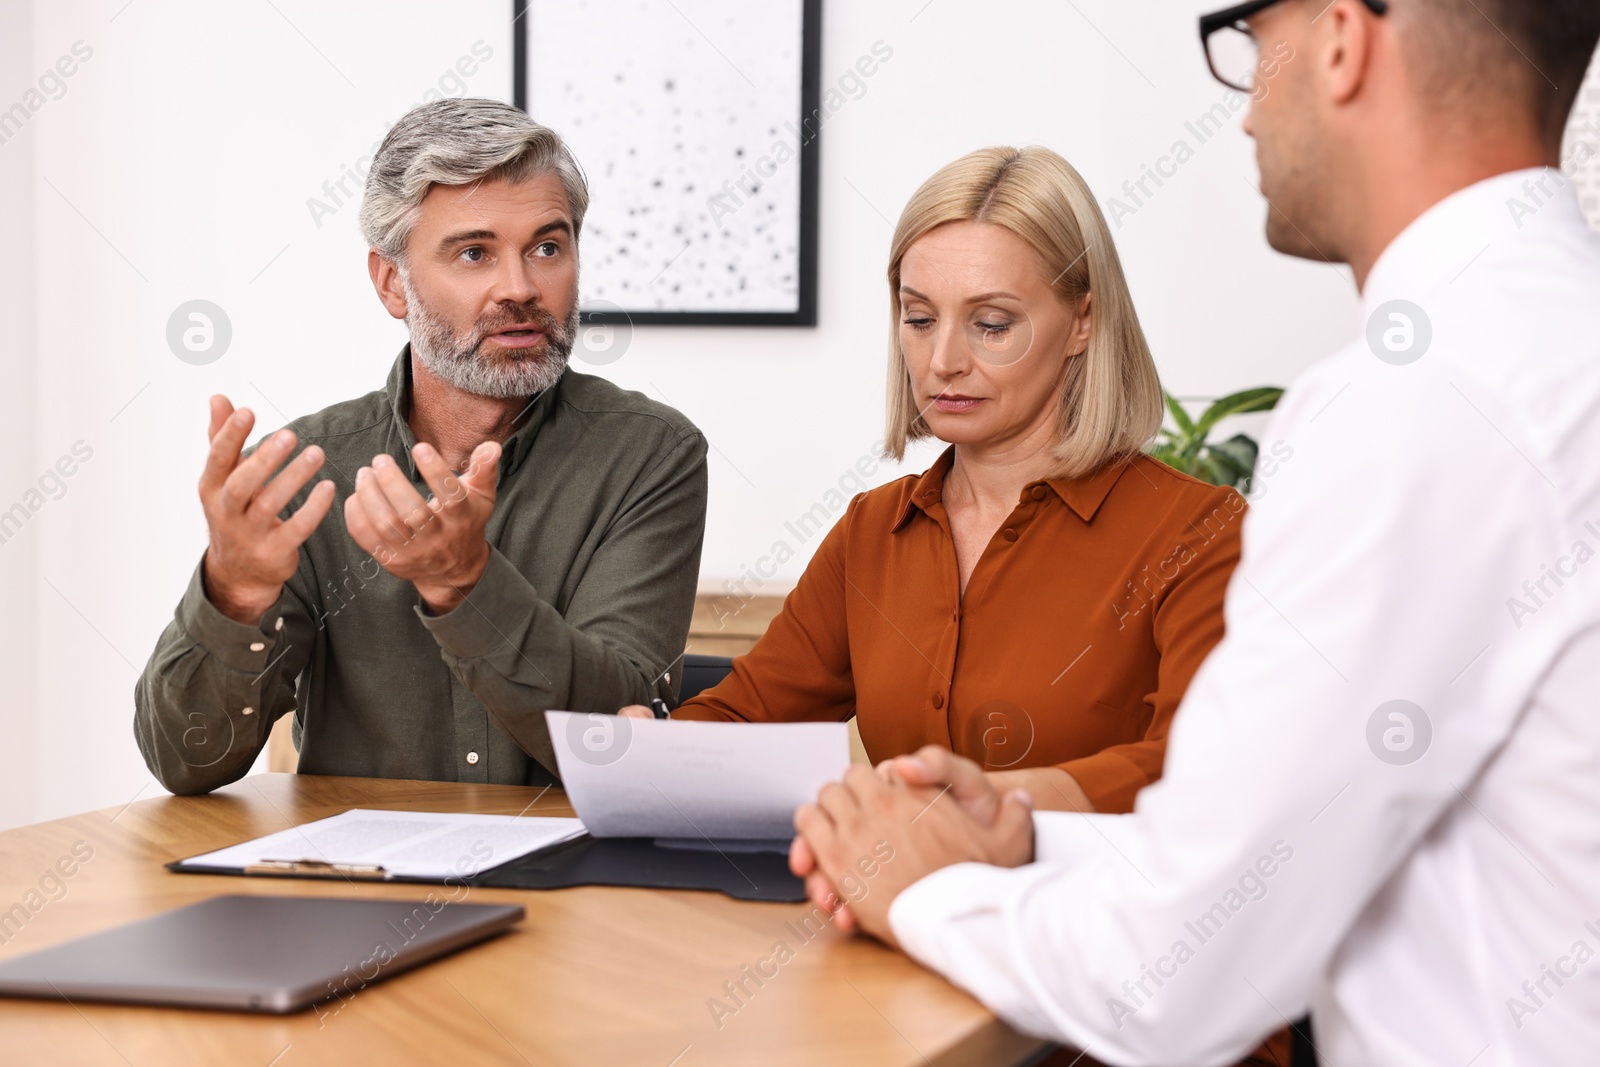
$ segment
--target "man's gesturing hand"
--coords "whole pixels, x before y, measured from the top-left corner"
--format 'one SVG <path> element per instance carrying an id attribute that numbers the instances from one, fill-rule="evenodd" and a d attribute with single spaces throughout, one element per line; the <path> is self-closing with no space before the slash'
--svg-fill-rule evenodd
<path id="1" fill-rule="evenodd" d="M 356 492 L 345 500 L 346 523 L 353 539 L 391 574 L 414 583 L 429 610 L 439 615 L 454 609 L 466 598 L 482 575 L 491 555 L 484 531 L 494 507 L 500 445 L 486 441 L 473 452 L 466 474 L 457 478 L 434 447 L 420 442 L 411 452 L 433 496 L 425 502 L 391 456 L 380 455 L 356 474 Z"/>
<path id="2" fill-rule="evenodd" d="M 312 444 L 268 482 L 269 475 L 288 460 L 297 441 L 294 432 L 284 429 L 262 442 L 250 458 L 239 460 L 255 417 L 248 409 L 235 410 L 227 398 L 218 394 L 210 399 L 210 451 L 198 487 L 209 530 L 209 543 L 202 568 L 207 597 L 223 615 L 252 626 L 280 599 L 283 583 L 297 571 L 300 548 L 329 510 L 335 497 L 333 482 L 325 480 L 314 487 L 301 507 L 286 521 L 279 514 L 323 465 L 323 450 Z"/>
<path id="3" fill-rule="evenodd" d="M 843 904 L 833 887 L 860 886 L 848 899 L 849 923 L 891 944 L 895 943 L 888 921 L 889 908 L 901 891 L 932 872 L 959 862 L 972 861 L 1015 867 L 1033 858 L 1032 808 L 1026 794 L 1017 790 L 1000 797 L 991 822 L 982 822 L 952 796 L 953 790 L 910 785 L 896 775 L 881 775 L 859 764 L 846 773 L 844 782 L 825 785 L 815 804 L 802 805 L 796 812 L 797 845 L 815 862 L 807 883 L 816 903 L 831 910 Z M 861 859 L 870 856 L 883 857 L 886 852 L 892 857 L 878 865 L 870 881 L 862 881 Z"/>

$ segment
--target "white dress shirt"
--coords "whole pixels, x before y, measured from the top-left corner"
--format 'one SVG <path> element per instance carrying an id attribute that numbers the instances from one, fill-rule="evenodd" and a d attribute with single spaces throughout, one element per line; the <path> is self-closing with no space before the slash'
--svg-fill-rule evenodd
<path id="1" fill-rule="evenodd" d="M 1327 1065 L 1494 1067 L 1600 1063 L 1600 239 L 1585 226 L 1572 188 L 1553 170 L 1503 175 L 1452 195 L 1414 222 L 1379 258 L 1362 297 L 1369 335 L 1307 373 L 1290 388 L 1263 439 L 1263 466 L 1225 608 L 1228 634 L 1199 671 L 1175 719 L 1163 780 L 1142 792 L 1132 816 L 1035 815 L 1038 862 L 1015 871 L 962 863 L 918 881 L 893 904 L 889 921 L 907 953 L 964 987 L 1021 1030 L 1054 1038 L 1114 1064 L 1228 1064 L 1269 1033 L 1311 1009 L 1321 1061 Z"/>

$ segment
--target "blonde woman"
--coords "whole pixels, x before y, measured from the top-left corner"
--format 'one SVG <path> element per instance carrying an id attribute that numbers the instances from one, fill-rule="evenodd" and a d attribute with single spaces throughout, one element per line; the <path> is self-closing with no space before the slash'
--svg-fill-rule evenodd
<path id="1" fill-rule="evenodd" d="M 767 632 L 724 682 L 677 708 L 674 718 L 763 722 L 857 719 L 864 746 L 874 763 L 934 743 L 980 762 L 1008 788 L 1027 787 L 1038 807 L 1126 813 L 1139 790 L 1160 776 L 1171 718 L 1196 668 L 1223 634 L 1222 596 L 1238 556 L 1243 498 L 1174 471 L 1140 452 L 1162 419 L 1161 386 L 1105 222 L 1081 176 L 1054 151 L 1033 147 L 981 149 L 941 169 L 914 194 L 896 226 L 888 272 L 891 312 L 886 453 L 898 459 L 914 439 L 933 436 L 951 445 L 930 469 L 858 495 L 827 537 Z"/>

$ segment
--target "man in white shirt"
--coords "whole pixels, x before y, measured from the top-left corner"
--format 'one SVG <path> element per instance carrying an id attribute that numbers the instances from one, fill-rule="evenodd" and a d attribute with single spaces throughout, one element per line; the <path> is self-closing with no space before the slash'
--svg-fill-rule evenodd
<path id="1" fill-rule="evenodd" d="M 1292 255 L 1348 263 L 1363 294 L 1365 335 L 1293 384 L 1266 435 L 1294 449 L 1252 511 L 1226 605 L 1227 635 L 1197 675 L 1174 723 L 1164 779 L 1142 792 L 1133 816 L 1030 813 L 1024 796 L 995 797 L 975 766 L 936 749 L 846 777 L 799 811 L 792 863 L 822 903 L 849 886 L 842 920 L 890 942 L 970 991 L 1011 1023 L 1116 1064 L 1229 1064 L 1309 1007 L 1323 1065 L 1550 1065 L 1600 1062 L 1600 239 L 1586 227 L 1559 160 L 1562 129 L 1600 30 L 1595 0 L 1271 0 L 1234 9 L 1265 56 L 1293 48 L 1251 111 L 1273 246 Z M 1219 78 L 1238 80 L 1216 36 L 1207 51 Z"/>

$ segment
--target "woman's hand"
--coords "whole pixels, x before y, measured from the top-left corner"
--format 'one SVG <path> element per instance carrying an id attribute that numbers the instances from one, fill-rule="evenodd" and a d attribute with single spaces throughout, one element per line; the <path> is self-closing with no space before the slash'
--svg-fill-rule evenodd
<path id="1" fill-rule="evenodd" d="M 1068 811 L 1091 813 L 1096 811 L 1094 804 L 1071 774 L 1057 767 L 1039 767 L 1027 769 L 987 772 L 986 777 L 994 790 L 1001 794 L 1020 789 L 1028 792 L 1033 799 L 1037 810 Z"/>
<path id="2" fill-rule="evenodd" d="M 938 789 L 948 787 L 952 798 L 972 816 L 985 825 L 993 823 L 1002 795 L 1019 790 L 1026 792 L 1036 810 L 1095 812 L 1095 806 L 1074 777 L 1056 766 L 986 772 L 976 763 L 937 746 L 926 746 L 915 754 L 884 761 L 876 769 L 881 777 L 892 774 L 907 784 Z"/>
<path id="3" fill-rule="evenodd" d="M 654 719 L 654 713 L 650 708 L 642 705 L 630 705 L 622 708 L 617 712 L 618 715 L 631 718 L 650 719 Z"/>

